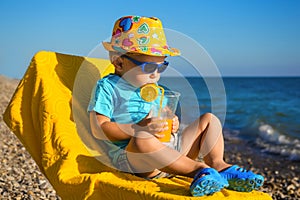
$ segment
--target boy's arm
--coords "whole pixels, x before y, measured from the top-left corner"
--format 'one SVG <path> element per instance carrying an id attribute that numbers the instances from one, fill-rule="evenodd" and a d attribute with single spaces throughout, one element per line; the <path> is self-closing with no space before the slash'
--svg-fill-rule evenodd
<path id="1" fill-rule="evenodd" d="M 151 134 L 158 138 L 164 137 L 158 133 L 164 131 L 168 129 L 168 124 L 164 121 L 159 118 L 146 118 L 137 124 L 119 124 L 115 122 L 111 122 L 110 118 L 100 114 L 98 114 L 94 111 L 90 111 L 90 124 L 92 131 L 93 136 L 98 139 L 101 140 L 109 140 L 114 141 L 130 139 L 135 133 L 142 132 Z"/>
<path id="2" fill-rule="evenodd" d="M 90 115 L 90 124 L 92 131 L 93 136 L 98 139 L 103 140 L 109 140 L 113 141 L 130 139 L 133 135 L 134 133 L 134 129 L 132 128 L 132 124 L 118 124 L 115 122 L 111 122 L 110 118 L 107 117 L 103 115 L 98 114 L 94 111 L 91 111 L 89 115 Z"/>

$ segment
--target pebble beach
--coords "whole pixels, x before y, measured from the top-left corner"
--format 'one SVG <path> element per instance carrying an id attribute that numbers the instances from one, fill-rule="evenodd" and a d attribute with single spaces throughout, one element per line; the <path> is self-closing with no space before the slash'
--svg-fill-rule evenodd
<path id="1" fill-rule="evenodd" d="M 1 93 L 0 98 L 0 182 L 0 199 L 60 199 L 51 185 L 40 171 L 34 161 L 18 139 L 9 129 L 3 121 L 2 115 L 6 108 L 18 84 L 19 80 L 8 78 L 0 75 L 0 89 Z M 233 138 L 227 139 L 225 133 L 225 160 L 230 163 L 239 165 L 245 168 L 261 174 L 265 177 L 265 182 L 260 191 L 267 193 L 274 199 L 300 199 L 300 162 L 289 160 L 280 156 L 281 155 L 263 153 L 258 149 L 253 147 L 254 144 L 237 138 Z"/>

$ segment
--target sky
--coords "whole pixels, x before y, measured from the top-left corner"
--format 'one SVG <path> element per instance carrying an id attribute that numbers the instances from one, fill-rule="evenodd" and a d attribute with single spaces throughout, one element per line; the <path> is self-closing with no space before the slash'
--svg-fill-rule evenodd
<path id="1" fill-rule="evenodd" d="M 13 78 L 22 78 L 34 54 L 42 50 L 53 51 L 75 55 L 86 56 L 99 44 L 110 36 L 114 23 L 119 17 L 129 15 L 154 16 L 160 18 L 164 27 L 183 34 L 204 48 L 216 65 L 222 76 L 300 76 L 300 0 L 198 0 L 176 1 L 162 0 L 140 1 L 108 0 L 104 1 L 96 0 L 53 0 L 49 1 L 35 0 L 0 0 L 0 74 Z M 172 44 L 176 45 L 176 40 L 171 40 Z"/>

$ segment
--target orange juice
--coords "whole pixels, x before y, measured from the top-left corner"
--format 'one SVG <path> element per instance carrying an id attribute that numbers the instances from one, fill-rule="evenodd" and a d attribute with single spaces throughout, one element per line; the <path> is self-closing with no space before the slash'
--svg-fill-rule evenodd
<path id="1" fill-rule="evenodd" d="M 168 123 L 168 130 L 164 131 L 158 133 L 165 136 L 163 138 L 159 138 L 159 141 L 164 142 L 169 142 L 171 138 L 172 124 L 172 119 L 165 119 Z"/>

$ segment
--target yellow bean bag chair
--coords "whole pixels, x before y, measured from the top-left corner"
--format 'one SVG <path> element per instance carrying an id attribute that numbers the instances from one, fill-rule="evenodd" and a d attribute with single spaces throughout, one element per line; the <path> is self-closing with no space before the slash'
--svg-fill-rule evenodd
<path id="1" fill-rule="evenodd" d="M 101 152 L 101 145 L 94 140 L 90 133 L 88 117 L 86 110 L 92 88 L 98 79 L 115 70 L 108 60 L 68 55 L 52 52 L 41 51 L 34 56 L 27 71 L 19 84 L 11 101 L 4 114 L 4 120 L 24 145 L 48 180 L 62 199 L 126 199 L 130 200 L 151 199 L 161 200 L 178 199 L 197 199 L 189 194 L 189 186 L 192 179 L 186 177 L 178 176 L 170 179 L 164 178 L 153 180 L 147 180 L 113 169 L 108 165 L 109 161 Z M 210 196 L 198 197 L 198 199 L 248 199 L 259 199 L 263 200 L 272 199 L 269 195 L 255 190 L 249 193 L 237 192 L 224 189 Z"/>

